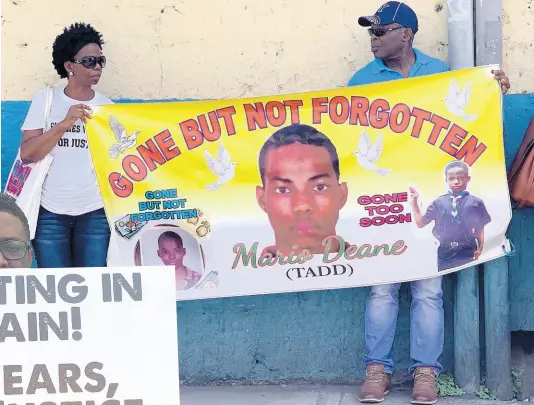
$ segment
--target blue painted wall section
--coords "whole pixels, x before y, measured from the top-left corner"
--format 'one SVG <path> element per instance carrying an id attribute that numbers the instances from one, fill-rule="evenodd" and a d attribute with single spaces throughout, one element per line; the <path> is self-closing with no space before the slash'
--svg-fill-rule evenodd
<path id="1" fill-rule="evenodd" d="M 510 327 L 512 331 L 521 330 L 534 331 L 534 221 L 534 209 L 520 209 L 513 212 L 513 217 L 508 236 L 515 246 L 516 254 L 509 259 L 509 288 L 510 310 Z M 505 129 L 505 144 L 507 165 L 510 165 L 520 145 L 526 129 L 534 114 L 534 95 L 511 95 L 505 97 L 504 111 Z"/>
<path id="2" fill-rule="evenodd" d="M 364 336 L 364 320 L 365 302 L 369 289 L 362 288 L 261 296 L 205 300 L 177 303 L 179 331 L 180 373 L 184 383 L 207 383 L 220 380 L 278 381 L 297 380 L 352 382 L 365 376 L 362 355 L 365 351 Z M 534 249 L 530 249 L 531 255 L 523 264 L 522 254 L 511 258 L 511 269 L 512 328 L 521 324 L 534 330 L 534 306 L 532 295 L 534 280 L 524 263 L 534 267 Z M 2 188 L 20 142 L 20 127 L 29 106 L 29 102 L 2 102 Z M 527 124 L 534 112 L 534 96 L 519 95 L 505 97 L 506 145 L 510 162 L 518 146 Z M 409 352 L 409 328 L 410 292 L 405 284 L 400 291 L 400 309 L 394 351 L 398 371 L 405 371 L 411 363 Z M 455 275 L 445 277 L 444 284 L 445 330 L 445 346 L 442 361 L 445 371 L 452 371 L 454 365 L 453 342 L 453 311 Z M 517 248 L 521 248 L 520 238 L 526 247 L 529 240 L 525 228 L 518 229 L 516 217 L 510 233 Z M 526 225 L 534 225 L 534 216 L 530 211 L 518 215 Z M 139 100 L 121 100 L 118 102 L 133 102 Z"/>

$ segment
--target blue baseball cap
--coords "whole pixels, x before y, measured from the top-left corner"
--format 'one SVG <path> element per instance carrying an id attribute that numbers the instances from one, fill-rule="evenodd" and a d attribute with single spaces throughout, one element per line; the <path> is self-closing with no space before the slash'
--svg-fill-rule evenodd
<path id="1" fill-rule="evenodd" d="M 373 16 L 365 16 L 359 17 L 358 22 L 361 27 L 368 27 L 372 25 L 388 25 L 393 23 L 397 23 L 407 28 L 411 29 L 414 35 L 418 30 L 418 19 L 416 14 L 409 6 L 402 2 L 396 1 L 389 1 L 381 6 Z"/>

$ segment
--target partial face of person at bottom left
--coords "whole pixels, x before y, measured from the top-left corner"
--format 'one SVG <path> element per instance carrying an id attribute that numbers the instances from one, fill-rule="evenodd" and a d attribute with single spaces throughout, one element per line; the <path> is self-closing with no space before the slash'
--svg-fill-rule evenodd
<path id="1" fill-rule="evenodd" d="M 321 253 L 324 249 L 322 242 L 325 238 L 336 234 L 335 228 L 339 217 L 339 211 L 345 205 L 347 198 L 347 187 L 345 183 L 339 183 L 327 149 L 322 147 L 296 143 L 267 151 L 265 163 L 264 187 L 257 186 L 257 201 L 261 208 L 267 213 L 276 238 L 276 248 L 283 253 L 293 250 L 293 246 L 297 246 L 298 250 L 307 249 L 312 253 Z"/>
<path id="2" fill-rule="evenodd" d="M 160 242 L 158 251 L 158 255 L 166 266 L 181 266 L 186 252 L 185 248 L 176 240 L 171 238 L 165 238 Z"/>
<path id="3" fill-rule="evenodd" d="M 29 242 L 21 221 L 16 217 L 8 213 L 0 212 L 0 244 L 2 245 L 2 249 L 0 249 L 0 268 L 30 268 L 32 260 L 32 253 L 29 247 Z"/>

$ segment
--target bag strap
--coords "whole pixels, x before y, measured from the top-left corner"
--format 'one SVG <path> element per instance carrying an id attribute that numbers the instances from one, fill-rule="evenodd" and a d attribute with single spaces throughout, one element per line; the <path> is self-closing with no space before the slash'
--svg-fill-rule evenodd
<path id="1" fill-rule="evenodd" d="M 49 128 L 49 119 L 51 111 L 52 104 L 53 98 L 53 90 L 51 87 L 47 86 L 45 88 L 45 98 L 44 119 L 44 125 L 45 127 L 43 131 L 46 132 Z"/>
<path id="2" fill-rule="evenodd" d="M 530 193 L 533 185 L 534 177 L 534 170 L 530 170 L 529 177 L 526 186 L 526 190 L 524 190 L 519 202 L 519 208 L 523 207 L 525 205 L 527 197 Z"/>
<path id="3" fill-rule="evenodd" d="M 534 116 L 530 122 L 524 134 L 522 141 L 514 159 L 508 172 L 508 178 L 509 184 L 512 184 L 521 168 L 522 168 L 526 158 L 531 151 L 534 144 Z"/>
<path id="4" fill-rule="evenodd" d="M 527 144 L 527 146 L 523 153 L 516 156 L 514 170 L 509 172 L 508 177 L 508 182 L 509 186 L 512 186 L 515 179 L 523 167 L 526 160 L 534 148 L 534 140 Z"/>

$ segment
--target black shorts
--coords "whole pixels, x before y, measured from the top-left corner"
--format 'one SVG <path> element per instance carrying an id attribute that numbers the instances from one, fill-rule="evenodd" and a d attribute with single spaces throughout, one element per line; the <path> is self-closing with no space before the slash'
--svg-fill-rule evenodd
<path id="1" fill-rule="evenodd" d="M 474 260 L 474 254 L 478 247 L 476 239 L 474 239 L 467 241 L 463 241 L 463 243 L 449 242 L 440 242 L 440 246 L 438 248 L 438 271 L 441 271 L 461 266 L 466 264 Z"/>

